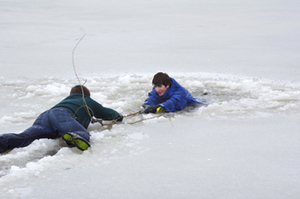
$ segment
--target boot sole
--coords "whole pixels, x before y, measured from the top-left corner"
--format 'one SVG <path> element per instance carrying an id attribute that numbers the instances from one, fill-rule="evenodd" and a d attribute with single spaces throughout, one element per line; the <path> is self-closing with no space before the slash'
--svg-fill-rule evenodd
<path id="1" fill-rule="evenodd" d="M 65 133 L 67 134 L 64 134 L 62 138 L 67 142 L 72 144 L 76 146 L 79 150 L 83 151 L 88 149 L 90 146 L 90 145 L 86 140 L 82 138 L 78 135 L 73 134 L 69 133 Z"/>

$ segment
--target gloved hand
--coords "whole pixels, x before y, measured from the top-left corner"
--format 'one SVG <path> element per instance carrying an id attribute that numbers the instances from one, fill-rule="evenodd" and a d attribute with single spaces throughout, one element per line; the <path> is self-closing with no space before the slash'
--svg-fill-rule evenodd
<path id="1" fill-rule="evenodd" d="M 161 107 L 158 105 L 150 106 L 149 104 L 148 106 L 142 106 L 146 108 L 141 112 L 148 114 L 146 113 L 153 113 L 162 112 L 163 111 L 162 107 Z"/>
<path id="2" fill-rule="evenodd" d="M 119 116 L 117 117 L 117 121 L 120 122 L 123 120 L 123 115 L 119 113 Z"/>

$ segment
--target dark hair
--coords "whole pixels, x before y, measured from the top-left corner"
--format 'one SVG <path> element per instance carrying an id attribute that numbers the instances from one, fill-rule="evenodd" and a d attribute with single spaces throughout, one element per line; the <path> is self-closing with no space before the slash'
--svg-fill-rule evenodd
<path id="1" fill-rule="evenodd" d="M 158 73 L 154 75 L 152 82 L 153 85 L 156 86 L 160 86 L 162 85 L 167 86 L 171 84 L 171 80 L 167 73 L 158 72 Z"/>
<path id="2" fill-rule="evenodd" d="M 84 93 L 84 95 L 89 96 L 90 96 L 90 92 L 85 86 L 79 85 L 74 86 L 71 90 L 70 93 L 71 94 L 75 94 L 73 93 L 82 94 L 82 89 Z"/>

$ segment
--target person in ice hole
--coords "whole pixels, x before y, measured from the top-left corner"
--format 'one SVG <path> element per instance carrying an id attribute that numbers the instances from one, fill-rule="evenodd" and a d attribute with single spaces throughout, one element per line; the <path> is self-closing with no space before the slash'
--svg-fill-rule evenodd
<path id="1" fill-rule="evenodd" d="M 142 113 L 155 113 L 164 111 L 165 112 L 173 112 L 183 110 L 186 106 L 193 105 L 197 105 L 205 102 L 205 100 L 200 98 L 194 98 L 192 94 L 185 88 L 180 85 L 174 78 L 170 78 L 168 74 L 162 72 L 158 72 L 158 73 L 154 75 L 152 82 L 153 88 L 151 92 L 149 92 L 148 97 L 145 101 L 142 106 L 143 108 Z"/>

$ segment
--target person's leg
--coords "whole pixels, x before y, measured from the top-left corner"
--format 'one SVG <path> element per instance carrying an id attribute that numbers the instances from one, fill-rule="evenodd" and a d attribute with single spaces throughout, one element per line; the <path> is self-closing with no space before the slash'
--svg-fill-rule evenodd
<path id="1" fill-rule="evenodd" d="M 56 108 L 51 110 L 50 116 L 51 120 L 51 124 L 53 128 L 57 130 L 60 136 L 66 141 L 67 145 L 71 146 L 73 145 L 80 149 L 81 150 L 86 150 L 90 145 L 89 146 L 90 135 L 89 133 L 79 122 L 74 119 L 69 111 L 63 108 Z"/>
<path id="2" fill-rule="evenodd" d="M 27 146 L 33 142 L 34 140 L 44 138 L 55 138 L 59 135 L 57 133 L 51 130 L 48 125 L 48 112 L 46 111 L 39 116 L 31 127 L 30 127 L 23 132 L 19 134 L 10 133 L 8 134 L 4 134 L 0 136 L 0 153 L 2 153 L 6 151 L 14 148 L 23 147 Z"/>

